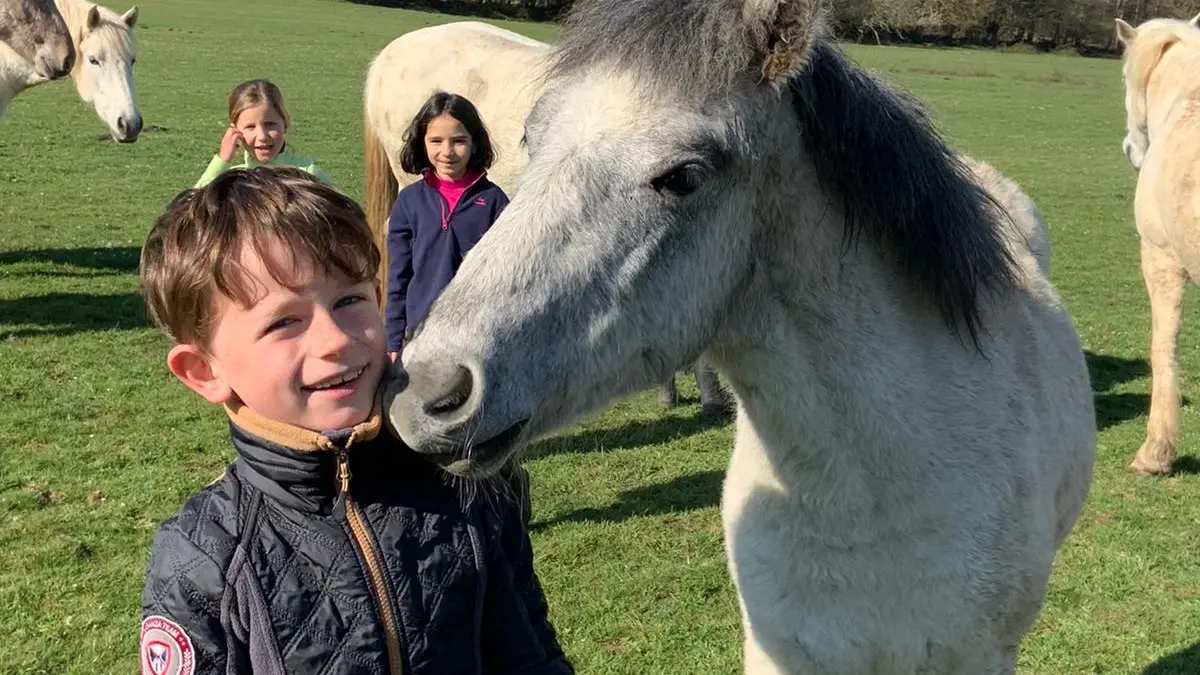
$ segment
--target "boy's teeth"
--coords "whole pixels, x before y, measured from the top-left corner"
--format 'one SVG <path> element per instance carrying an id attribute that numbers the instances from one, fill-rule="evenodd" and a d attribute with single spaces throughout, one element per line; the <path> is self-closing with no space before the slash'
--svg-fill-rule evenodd
<path id="1" fill-rule="evenodd" d="M 355 379 L 363 371 L 360 369 L 346 374 L 339 379 L 311 387 L 313 389 L 320 390 L 334 387 Z"/>

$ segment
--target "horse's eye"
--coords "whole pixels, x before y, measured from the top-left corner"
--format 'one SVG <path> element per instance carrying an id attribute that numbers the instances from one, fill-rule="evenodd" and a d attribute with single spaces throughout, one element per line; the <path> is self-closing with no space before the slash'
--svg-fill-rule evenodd
<path id="1" fill-rule="evenodd" d="M 97 57 L 93 56 L 92 56 L 88 58 L 89 62 L 89 63 L 93 65 L 98 66 L 100 65 L 100 61 Z"/>
<path id="2" fill-rule="evenodd" d="M 131 67 L 136 64 L 137 60 L 136 58 L 131 58 L 130 63 L 130 65 Z"/>
<path id="3" fill-rule="evenodd" d="M 651 187 L 660 194 L 667 193 L 682 197 L 694 192 L 701 184 L 704 177 L 702 168 L 698 164 L 690 163 L 678 166 L 652 180 Z"/>

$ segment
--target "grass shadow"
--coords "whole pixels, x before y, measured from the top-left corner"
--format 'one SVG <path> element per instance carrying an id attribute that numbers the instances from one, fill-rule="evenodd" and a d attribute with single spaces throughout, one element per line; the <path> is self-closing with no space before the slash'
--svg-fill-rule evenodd
<path id="1" fill-rule="evenodd" d="M 602 508 L 585 508 L 544 521 L 539 521 L 531 524 L 530 531 L 539 531 L 567 523 L 620 522 L 634 517 L 658 515 L 690 511 L 718 505 L 725 471 L 714 470 L 679 477 L 666 483 L 645 486 L 624 492 L 616 503 Z"/>
<path id="2" fill-rule="evenodd" d="M 1111 393 L 1112 389 L 1122 384 L 1148 376 L 1151 368 L 1145 359 L 1130 359 L 1085 351 L 1085 355 L 1094 396 L 1097 430 L 1101 431 L 1147 414 L 1149 409 L 1150 395 L 1141 393 Z"/>
<path id="3" fill-rule="evenodd" d="M 54 293 L 0 301 L 0 339 L 69 335 L 86 332 L 110 330 L 124 330 L 149 326 L 143 299 L 138 294 L 122 294 L 98 295 L 79 293 Z"/>
<path id="4" fill-rule="evenodd" d="M 1101 431 L 1148 414 L 1150 399 L 1149 394 L 1133 393 L 1108 393 L 1094 395 L 1094 403 L 1097 431 Z"/>
<path id="5" fill-rule="evenodd" d="M 1142 675 L 1193 675 L 1200 672 L 1200 641 L 1190 646 L 1155 662 L 1142 671 Z"/>
<path id="6" fill-rule="evenodd" d="M 660 444 L 688 437 L 707 430 L 726 425 L 732 419 L 708 416 L 698 412 L 690 417 L 665 416 L 657 419 L 628 423 L 616 428 L 595 429 L 555 436 L 536 443 L 528 451 L 527 457 L 533 458 L 572 453 L 605 452 Z"/>
<path id="7" fill-rule="evenodd" d="M 1147 376 L 1151 373 L 1149 363 L 1144 359 L 1129 359 L 1121 357 L 1097 354 L 1085 350 L 1085 355 L 1093 390 L 1098 393 L 1108 392 L 1117 385 Z"/>
<path id="8" fill-rule="evenodd" d="M 140 249 L 135 247 L 111 247 L 109 248 L 80 248 L 20 250 L 0 251 L 0 265 L 13 265 L 23 263 L 47 263 L 102 270 L 108 270 L 121 273 L 136 273 L 139 265 Z M 52 272 L 56 276 L 79 276 L 75 272 Z"/>
<path id="9" fill-rule="evenodd" d="M 1183 475 L 1200 475 L 1200 458 L 1192 456 L 1176 457 L 1172 463 L 1171 468 L 1170 475 L 1174 476 Z M 1193 672 L 1200 673 L 1200 667 Z"/>

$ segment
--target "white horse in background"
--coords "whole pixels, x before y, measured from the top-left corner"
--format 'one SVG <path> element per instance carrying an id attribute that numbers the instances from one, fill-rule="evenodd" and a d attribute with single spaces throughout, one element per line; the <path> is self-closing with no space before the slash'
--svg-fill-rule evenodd
<path id="1" fill-rule="evenodd" d="M 136 142 L 143 125 L 141 113 L 136 103 L 133 82 L 133 68 L 137 54 L 137 43 L 134 30 L 138 17 L 138 10 L 136 6 L 121 14 L 84 0 L 56 0 L 56 4 L 72 36 L 76 57 L 71 75 L 80 99 L 91 107 L 99 118 L 105 122 L 113 138 L 121 142 Z M 12 55 L 0 51 L 0 71 L 20 66 L 11 63 Z M 34 81 L 21 88 L 36 86 L 41 81 Z M 8 100 L 0 100 L 0 106 L 7 104 Z"/>
<path id="2" fill-rule="evenodd" d="M 36 84 L 65 77 L 74 65 L 76 54 L 70 33 L 62 16 L 52 0 L 0 0 L 0 118 L 4 114 L 9 102 L 21 91 Z"/>
<path id="3" fill-rule="evenodd" d="M 364 110 L 367 214 L 380 249 L 386 255 L 387 218 L 399 188 L 417 179 L 401 170 L 399 158 L 407 125 L 428 97 L 439 90 L 466 96 L 476 106 L 489 131 L 498 159 L 488 176 L 511 197 L 515 195 L 519 174 L 529 160 L 523 146 L 524 121 L 538 96 L 551 45 L 482 22 L 462 21 L 421 28 L 396 38 L 371 61 L 364 87 Z M 964 157 L 976 180 L 1006 207 L 1049 276 L 1049 242 L 1046 227 L 1036 207 L 1017 185 L 986 162 Z M 702 360 L 686 368 L 694 372 L 703 412 L 711 416 L 724 416 L 732 405 L 712 366 Z M 678 404 L 678 392 L 674 374 L 657 387 L 659 405 L 667 409 Z M 385 290 L 386 256 L 379 272 Z"/>
<path id="4" fill-rule="evenodd" d="M 540 91 L 540 75 L 550 46 L 514 32 L 476 21 L 464 21 L 421 28 L 401 35 L 379 52 L 369 65 L 364 92 L 365 151 L 367 160 L 366 195 L 368 218 L 376 232 L 382 231 L 398 189 L 418 178 L 403 172 L 398 161 L 404 133 L 423 103 L 438 90 L 456 93 L 469 99 L 477 108 L 492 138 L 496 158 L 488 177 L 511 197 L 516 193 L 518 175 L 528 159 L 520 145 L 524 119 Z"/>
<path id="5" fill-rule="evenodd" d="M 1168 474 L 1179 443 L 1180 407 L 1176 352 L 1181 321 L 1184 290 L 1189 280 L 1200 280 L 1200 169 L 1196 161 L 1200 154 L 1200 110 L 1194 103 L 1200 96 L 1200 14 L 1189 22 L 1170 19 L 1152 19 L 1135 28 L 1116 18 L 1117 37 L 1124 47 L 1123 68 L 1127 130 L 1122 146 L 1131 165 L 1138 170 L 1134 209 L 1141 246 L 1141 266 L 1152 313 L 1150 354 L 1152 381 L 1150 410 L 1145 439 L 1128 468 L 1131 473 L 1142 475 Z"/>
<path id="6" fill-rule="evenodd" d="M 525 126 L 529 159 L 512 202 L 472 252 L 399 358 L 386 395 L 389 426 L 412 447 L 461 477 L 485 477 L 502 468 L 527 441 L 569 423 L 613 399 L 658 382 L 703 353 L 731 383 L 738 401 L 736 441 L 723 489 L 722 510 L 730 569 L 742 607 L 747 674 L 1012 675 L 1020 644 L 1040 612 L 1056 552 L 1074 526 L 1090 484 L 1097 443 L 1093 399 L 1083 352 L 1072 322 L 1022 226 L 1009 224 L 971 173 L 935 133 L 914 103 L 849 63 L 827 38 L 818 0 L 577 0 Z"/>

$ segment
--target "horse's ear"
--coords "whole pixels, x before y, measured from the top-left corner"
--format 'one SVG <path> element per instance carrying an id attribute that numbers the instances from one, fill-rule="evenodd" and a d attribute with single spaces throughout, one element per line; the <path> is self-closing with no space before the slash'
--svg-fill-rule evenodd
<path id="1" fill-rule="evenodd" d="M 1116 28 L 1116 34 L 1117 38 L 1123 45 L 1128 46 L 1133 40 L 1136 35 L 1136 29 L 1120 18 L 1115 18 Z"/>
<path id="2" fill-rule="evenodd" d="M 99 7 L 96 5 L 92 5 L 88 10 L 85 21 L 85 28 L 88 30 L 93 30 L 99 25 L 101 17 L 100 18 Z"/>
<path id="3" fill-rule="evenodd" d="M 130 29 L 136 25 L 138 17 L 138 8 L 136 5 L 132 7 L 121 16 L 121 19 Z"/>
<path id="4" fill-rule="evenodd" d="M 1194 26 L 1200 27 L 1200 14 L 1198 14 L 1188 21 Z"/>
<path id="5" fill-rule="evenodd" d="M 805 65 L 811 53 L 812 45 L 823 34 L 826 11 L 822 0 L 744 0 L 743 11 L 743 21 L 757 63 L 761 68 L 762 81 L 777 89 L 787 84 Z"/>

